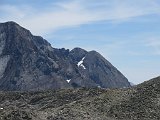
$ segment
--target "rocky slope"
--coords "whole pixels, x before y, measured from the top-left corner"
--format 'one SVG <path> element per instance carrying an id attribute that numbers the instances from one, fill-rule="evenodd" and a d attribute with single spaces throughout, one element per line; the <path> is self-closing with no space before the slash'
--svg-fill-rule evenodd
<path id="1" fill-rule="evenodd" d="M 151 80 L 138 85 L 131 88 L 115 89 L 108 89 L 92 88 L 88 89 L 84 88 L 78 89 L 66 89 L 62 90 L 31 92 L 0 92 L 0 120 L 159 120 L 160 118 L 160 76 Z"/>
<path id="2" fill-rule="evenodd" d="M 39 36 L 34 36 L 27 30 L 16 23 L 12 22 L 0 23 L 0 90 L 18 90 L 22 91 L 29 90 L 44 90 L 49 89 L 70 88 L 85 87 L 89 88 L 93 87 L 110 88 L 115 88 L 130 87 L 130 84 L 126 78 L 109 62 L 105 58 L 95 51 L 86 51 L 80 48 L 75 48 L 70 51 L 63 48 L 59 49 L 54 48 L 45 40 Z"/>

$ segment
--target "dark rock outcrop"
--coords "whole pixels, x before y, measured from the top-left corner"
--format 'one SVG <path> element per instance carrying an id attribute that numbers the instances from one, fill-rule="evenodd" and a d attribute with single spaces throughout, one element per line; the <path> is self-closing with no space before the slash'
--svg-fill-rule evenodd
<path id="1" fill-rule="evenodd" d="M 0 23 L 0 90 L 35 90 L 54 89 L 65 88 L 88 87 L 96 87 L 111 88 L 130 87 L 130 84 L 126 78 L 113 66 L 104 58 L 100 54 L 95 51 L 88 52 L 80 48 L 75 48 L 70 51 L 63 48 L 59 49 L 53 48 L 46 40 L 39 36 L 34 36 L 27 30 L 14 22 Z"/>

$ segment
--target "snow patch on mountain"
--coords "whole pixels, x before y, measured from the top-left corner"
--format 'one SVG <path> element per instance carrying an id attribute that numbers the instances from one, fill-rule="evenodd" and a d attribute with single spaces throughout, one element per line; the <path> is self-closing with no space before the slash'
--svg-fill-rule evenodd
<path id="1" fill-rule="evenodd" d="M 71 79 L 69 79 L 65 81 L 69 82 L 67 83 L 70 83 Z"/>
<path id="2" fill-rule="evenodd" d="M 86 69 L 86 68 L 83 64 L 83 62 L 85 58 L 84 56 L 81 61 L 79 61 L 77 65 L 79 67 L 80 66 L 84 68 L 82 69 Z"/>

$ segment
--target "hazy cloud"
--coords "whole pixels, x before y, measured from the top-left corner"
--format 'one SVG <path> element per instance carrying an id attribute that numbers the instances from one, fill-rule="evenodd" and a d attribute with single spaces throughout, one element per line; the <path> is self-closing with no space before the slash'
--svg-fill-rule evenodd
<path id="1" fill-rule="evenodd" d="M 160 38 L 153 38 L 155 37 L 151 38 L 151 39 L 147 41 L 146 46 L 151 48 L 153 54 L 156 55 L 160 55 Z"/>
<path id="2" fill-rule="evenodd" d="M 144 16 L 142 15 L 153 14 L 159 14 L 160 9 L 159 4 L 155 3 L 158 1 L 148 0 L 134 0 L 134 2 L 130 0 L 118 0 L 100 1 L 98 2 L 93 0 L 93 1 L 87 0 L 89 1 L 80 0 L 82 1 L 77 1 L 69 0 L 71 1 L 63 2 L 65 1 L 61 2 L 52 3 L 50 7 L 45 9 L 44 8 L 42 9 L 38 7 L 35 8 L 28 3 L 27 5 L 19 5 L 15 6 L 15 5 L 4 4 L 0 6 L 1 17 L 1 21 L 7 21 L 11 20 L 15 21 L 19 23 L 23 26 L 30 29 L 34 34 L 40 34 L 40 35 L 59 29 L 66 27 L 71 27 L 98 21 L 107 20 L 119 22 L 123 21 L 128 20 L 133 17 Z"/>

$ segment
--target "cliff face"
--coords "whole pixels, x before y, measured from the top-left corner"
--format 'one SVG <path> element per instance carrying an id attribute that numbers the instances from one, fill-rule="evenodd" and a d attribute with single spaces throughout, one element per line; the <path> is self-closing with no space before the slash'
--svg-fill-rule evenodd
<path id="1" fill-rule="evenodd" d="M 89 52 L 84 50 L 80 48 L 75 48 L 70 51 L 63 48 L 59 49 L 54 48 L 45 40 L 39 36 L 33 36 L 29 31 L 24 28 L 13 22 L 0 23 L 0 90 L 36 90 L 53 89 L 66 88 L 89 87 L 96 87 L 111 88 L 130 87 L 130 84 L 126 78 L 110 63 L 103 57 L 95 51 L 91 51 Z"/>

